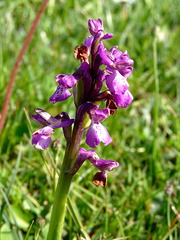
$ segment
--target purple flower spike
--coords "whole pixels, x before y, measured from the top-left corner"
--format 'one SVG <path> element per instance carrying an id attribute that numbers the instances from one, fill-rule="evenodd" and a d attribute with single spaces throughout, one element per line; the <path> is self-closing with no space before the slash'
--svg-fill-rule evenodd
<path id="1" fill-rule="evenodd" d="M 32 144 L 35 144 L 35 147 L 38 149 L 44 150 L 45 149 L 48 147 L 49 147 L 51 141 L 51 137 L 49 135 L 53 133 L 54 133 L 54 132 L 53 128 L 52 128 L 48 126 L 46 127 L 44 127 L 44 128 L 37 131 L 33 133 L 32 138 Z"/>
<path id="2" fill-rule="evenodd" d="M 63 127 L 63 132 L 68 146 L 67 151 L 72 151 L 72 153 L 65 152 L 74 157 L 78 150 L 85 131 L 86 131 L 86 142 L 89 147 L 94 148 L 102 141 L 106 147 L 112 140 L 107 130 L 101 123 L 111 115 L 115 114 L 119 107 L 126 108 L 132 102 L 133 97 L 129 90 L 129 84 L 126 79 L 131 75 L 133 68 L 132 66 L 134 62 L 129 56 L 127 51 L 123 52 L 117 49 L 117 46 L 112 47 L 109 52 L 102 43 L 105 39 L 113 38 L 113 34 L 109 33 L 105 34 L 102 20 L 99 17 L 97 20 L 93 19 L 89 19 L 88 26 L 90 34 L 80 46 L 76 46 L 74 50 L 74 57 L 81 63 L 78 69 L 72 75 L 58 74 L 56 77 L 57 86 L 56 90 L 49 99 L 53 104 L 68 99 L 73 92 L 75 109 L 75 120 L 71 119 L 65 113 L 61 113 L 54 117 L 41 109 L 36 109 L 37 115 L 31 115 L 32 120 L 42 128 L 33 133 L 32 142 L 36 148 L 44 150 L 50 145 L 51 139 L 51 135 L 56 128 Z M 116 162 L 111 160 L 107 161 L 99 158 L 94 150 L 87 151 L 82 148 L 79 152 L 73 167 L 67 162 L 67 166 L 71 166 L 66 172 L 72 176 L 77 172 L 85 160 L 89 159 L 90 163 L 101 171 L 94 175 L 93 181 L 96 185 L 105 186 L 107 181 L 107 176 L 105 171 L 111 171 L 120 165 Z M 98 109 L 102 102 L 106 109 Z M 70 127 L 74 121 L 74 129 Z M 69 161 L 75 161 L 70 158 Z"/>

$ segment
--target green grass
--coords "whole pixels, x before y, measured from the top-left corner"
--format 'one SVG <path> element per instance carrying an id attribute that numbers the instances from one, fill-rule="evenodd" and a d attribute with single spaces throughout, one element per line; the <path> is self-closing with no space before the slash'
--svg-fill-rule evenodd
<path id="1" fill-rule="evenodd" d="M 60 166 L 64 153 L 65 143 L 61 129 L 53 136 L 53 140 L 58 140 L 58 154 L 52 144 L 49 150 L 43 152 L 35 149 L 31 144 L 31 133 L 28 126 L 28 122 L 23 109 L 25 108 L 28 114 L 34 113 L 34 109 L 42 108 L 54 115 L 66 110 L 73 119 L 74 106 L 71 98 L 64 102 L 53 105 L 48 103 L 49 98 L 56 89 L 55 76 L 60 73 L 72 74 L 80 64 L 73 56 L 74 48 L 81 43 L 89 35 L 87 25 L 88 18 L 102 18 L 104 24 L 105 32 L 113 32 L 114 38 L 103 42 L 108 50 L 116 44 L 123 52 L 127 49 L 130 56 L 134 61 L 134 71 L 129 80 L 130 89 L 135 99 L 127 109 L 119 109 L 114 116 L 109 117 L 104 123 L 113 139 L 112 143 L 105 148 L 101 143 L 96 149 L 97 154 L 104 159 L 112 159 L 120 162 L 120 167 L 108 173 L 108 183 L 105 189 L 93 185 L 92 180 L 96 170 L 87 162 L 81 168 L 75 177 L 69 194 L 71 201 L 67 213 L 63 240 L 81 239 L 85 230 L 93 240 L 103 239 L 162 240 L 178 240 L 180 236 L 180 225 L 178 221 L 173 222 L 177 215 L 171 209 L 169 196 L 164 192 L 168 182 L 173 193 L 172 200 L 174 206 L 180 213 L 180 194 L 179 190 L 180 180 L 180 107 L 180 49 L 179 45 L 180 19 L 180 0 L 138 0 L 128 5 L 110 0 L 89 1 L 81 0 L 68 1 L 50 0 L 47 8 L 42 17 L 22 62 L 16 77 L 5 126 L 0 141 L 0 203 L 1 207 L 0 218 L 0 240 L 23 239 L 45 239 L 48 230 L 55 183 L 57 179 L 52 159 Z M 23 42 L 42 1 L 38 0 L 0 0 L 0 35 L 0 109 L 2 106 L 10 74 L 17 56 L 22 46 Z M 38 128 L 35 124 L 31 122 L 33 131 Z M 154 32 L 154 25 L 158 26 L 155 37 Z M 157 89 L 157 79 L 159 88 Z"/>

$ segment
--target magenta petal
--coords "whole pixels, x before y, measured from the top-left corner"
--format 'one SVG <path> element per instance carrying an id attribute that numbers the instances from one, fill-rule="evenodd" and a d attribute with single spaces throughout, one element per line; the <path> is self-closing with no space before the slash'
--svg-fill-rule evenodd
<path id="1" fill-rule="evenodd" d="M 90 161 L 92 164 L 93 165 L 100 170 L 102 171 L 106 170 L 111 171 L 114 170 L 112 169 L 119 166 L 119 163 L 115 161 L 111 160 L 105 160 L 101 159 L 97 160 L 90 159 Z"/>
<path id="2" fill-rule="evenodd" d="M 115 60 L 116 58 L 116 60 L 120 58 L 123 54 L 123 52 L 118 49 L 117 50 L 117 46 L 115 46 L 111 48 L 110 51 L 114 57 Z"/>
<path id="3" fill-rule="evenodd" d="M 118 49 L 117 50 L 117 46 L 112 48 L 111 49 L 110 51 L 114 57 L 114 59 L 115 63 L 119 65 L 120 66 L 122 67 L 120 68 L 126 67 L 132 65 L 133 65 L 134 61 L 131 59 L 130 58 L 126 50 L 124 53 Z"/>
<path id="4" fill-rule="evenodd" d="M 102 42 L 100 42 L 98 50 L 99 50 L 99 54 L 102 60 L 102 62 L 103 64 L 108 66 L 112 64 L 113 62 L 112 63 L 113 58 L 114 58 L 112 54 L 106 50 L 106 47 L 105 49 Z"/>
<path id="5" fill-rule="evenodd" d="M 37 115 L 30 115 L 31 119 L 41 127 L 49 126 L 51 130 L 52 129 L 63 127 L 67 127 L 73 124 L 74 120 L 75 119 L 65 119 L 57 118 L 52 116 L 48 113 L 45 111 L 41 109 L 36 109 Z M 64 112 L 63 114 L 68 114 Z M 57 120 L 60 119 L 61 119 L 61 121 Z M 41 130 L 36 131 L 38 132 Z M 45 129 L 47 129 L 46 127 Z M 59 115 L 58 116 L 59 118 Z"/>
<path id="6" fill-rule="evenodd" d="M 133 97 L 129 90 L 128 90 L 123 94 L 118 94 L 120 95 L 116 94 L 114 95 L 114 99 L 118 107 L 121 107 L 125 108 L 132 102 L 133 98 Z"/>
<path id="7" fill-rule="evenodd" d="M 31 114 L 30 117 L 38 126 L 43 127 L 44 127 L 50 124 L 50 123 L 43 118 L 40 114 L 34 115 L 35 114 Z"/>
<path id="8" fill-rule="evenodd" d="M 45 148 L 49 147 L 51 141 L 51 137 L 49 135 L 53 133 L 54 133 L 54 132 L 53 128 L 52 128 L 48 126 L 46 127 L 45 127 L 33 133 L 32 138 L 32 144 L 35 144 L 35 147 L 42 150 L 47 149 Z"/>
<path id="9" fill-rule="evenodd" d="M 102 37 L 102 40 L 107 39 L 109 39 L 113 37 L 113 34 L 112 33 L 108 33 Z"/>
<path id="10" fill-rule="evenodd" d="M 49 102 L 52 102 L 53 104 L 57 102 L 63 101 L 70 97 L 71 95 L 71 94 L 68 89 L 63 86 L 59 84 L 54 94 L 50 97 Z"/>
<path id="11" fill-rule="evenodd" d="M 110 91 L 111 92 L 115 94 L 124 94 L 124 92 L 128 89 L 129 85 L 126 79 L 117 71 L 113 71 L 111 75 L 106 76 L 106 84 Z"/>
<path id="12" fill-rule="evenodd" d="M 103 142 L 106 147 L 110 142 L 111 144 L 112 140 L 108 132 L 104 126 L 100 123 L 93 123 L 90 127 L 86 134 L 86 142 L 90 147 L 95 148 L 95 145 L 97 145 L 101 142 Z"/>
<path id="13" fill-rule="evenodd" d="M 133 70 L 133 67 L 129 66 L 131 67 L 127 67 L 123 69 L 119 70 L 120 73 L 123 77 L 128 78 L 131 74 Z"/>
<path id="14" fill-rule="evenodd" d="M 43 134 L 48 135 L 54 133 L 54 131 L 52 127 L 47 126 L 43 128 L 38 130 L 39 131 L 34 132 L 33 135 Z"/>
<path id="15" fill-rule="evenodd" d="M 84 44 L 89 48 L 89 52 L 94 38 L 93 36 L 88 36 L 85 40 Z"/>
<path id="16" fill-rule="evenodd" d="M 84 162 L 85 160 L 90 159 L 94 159 L 94 161 L 98 160 L 99 158 L 95 151 L 93 150 L 89 150 L 87 151 L 83 148 L 81 148 L 78 153 L 78 156 L 75 162 L 73 167 L 66 172 L 68 172 L 72 174 L 73 176 L 76 173 Z"/>
<path id="17" fill-rule="evenodd" d="M 39 134 L 37 135 L 33 135 L 32 140 L 32 144 L 35 144 L 35 146 L 38 150 L 39 149 L 43 150 L 49 147 L 51 141 L 51 137 L 48 135 L 43 135 Z"/>
<path id="18" fill-rule="evenodd" d="M 118 47 L 116 46 L 112 48 L 111 49 L 109 53 L 104 47 L 102 43 L 100 43 L 98 48 L 100 57 L 101 57 L 102 61 L 103 64 L 108 66 L 108 70 L 112 70 L 110 69 L 116 70 L 114 69 L 118 70 L 121 75 L 126 78 L 130 76 L 133 69 L 131 66 L 134 62 L 129 56 L 125 50 L 125 53 L 124 53 L 116 48 Z"/>
<path id="19" fill-rule="evenodd" d="M 87 151 L 83 148 L 81 148 L 78 153 L 78 154 L 81 159 L 81 160 L 85 160 L 91 158 L 96 158 L 96 160 L 98 156 L 97 155 L 95 151 L 96 150 L 89 150 Z"/>
<path id="20" fill-rule="evenodd" d="M 101 109 L 97 109 L 94 114 L 90 114 L 92 115 L 90 116 L 93 121 L 94 122 L 96 123 L 104 121 L 106 118 L 110 116 L 110 109 L 108 108 L 104 109 L 105 110 Z M 96 104 L 95 106 L 97 106 Z"/>
<path id="21" fill-rule="evenodd" d="M 56 124 L 50 125 L 53 129 L 64 127 L 67 127 L 72 125 L 74 121 L 74 119 L 70 119 L 66 120 L 58 121 Z"/>
<path id="22" fill-rule="evenodd" d="M 57 82 L 61 85 L 66 88 L 71 88 L 77 83 L 77 79 L 72 75 L 70 75 L 58 74 L 56 77 L 56 82 Z"/>
<path id="23" fill-rule="evenodd" d="M 44 121 L 46 121 L 48 126 L 54 129 L 57 128 L 63 127 L 67 127 L 71 125 L 72 125 L 72 124 L 74 121 L 74 119 L 65 119 L 64 121 L 64 119 L 60 121 L 56 118 L 51 116 L 50 114 L 45 111 L 41 109 L 36 109 L 36 111 L 38 114 L 36 116 L 40 115 Z M 66 114 L 68 113 L 63 113 Z"/>

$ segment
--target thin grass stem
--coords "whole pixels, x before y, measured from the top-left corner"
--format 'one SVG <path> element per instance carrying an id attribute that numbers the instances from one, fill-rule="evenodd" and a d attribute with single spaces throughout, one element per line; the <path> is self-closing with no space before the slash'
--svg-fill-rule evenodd
<path id="1" fill-rule="evenodd" d="M 153 45 L 153 59 L 154 69 L 155 87 L 155 97 L 154 114 L 154 133 L 153 150 L 153 154 L 152 158 L 151 171 L 152 182 L 153 184 L 155 180 L 156 170 L 156 164 L 155 164 L 157 160 L 157 144 L 158 146 L 157 137 L 158 131 L 159 113 L 159 83 L 158 74 L 157 57 L 157 41 L 156 36 L 154 36 Z"/>

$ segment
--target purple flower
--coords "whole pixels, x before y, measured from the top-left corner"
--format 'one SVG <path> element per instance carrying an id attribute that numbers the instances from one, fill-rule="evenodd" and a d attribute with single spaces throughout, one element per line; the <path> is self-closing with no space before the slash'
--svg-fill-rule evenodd
<path id="1" fill-rule="evenodd" d="M 119 166 L 119 163 L 115 161 L 111 160 L 108 160 L 100 159 L 94 150 L 89 150 L 87 151 L 83 148 L 81 148 L 78 153 L 78 156 L 73 167 L 67 171 L 73 175 L 77 172 L 84 162 L 85 160 L 89 160 L 93 166 L 94 166 L 100 170 L 101 172 L 96 173 L 93 179 L 93 182 L 97 185 L 105 186 L 106 185 L 107 173 L 106 175 L 105 171 L 112 171 L 114 168 Z"/>
<path id="2" fill-rule="evenodd" d="M 124 53 L 117 49 L 117 45 L 116 47 L 111 48 L 110 52 L 111 52 L 114 58 L 113 63 L 114 61 L 115 68 L 126 78 L 130 76 L 132 72 L 133 68 L 133 67 L 130 66 L 133 65 L 134 62 L 131 58 L 130 60 L 128 53 L 127 55 L 127 51 L 124 52 L 126 53 Z"/>
<path id="3" fill-rule="evenodd" d="M 93 111 L 90 112 L 89 115 L 92 121 L 92 124 L 86 134 L 86 143 L 91 147 L 95 148 L 95 145 L 97 145 L 101 142 L 103 142 L 105 146 L 106 146 L 113 141 L 112 140 L 108 132 L 104 126 L 99 122 L 101 122 L 110 115 L 110 110 L 107 108 L 103 110 L 101 109 L 97 109 L 95 112 Z"/>
<path id="4" fill-rule="evenodd" d="M 71 95 L 71 94 L 68 89 L 69 89 L 76 85 L 76 84 L 81 76 L 82 76 L 85 70 L 86 72 L 89 68 L 89 64 L 85 62 L 77 69 L 77 70 L 73 75 L 69 75 L 59 74 L 56 76 L 56 82 L 59 83 L 59 84 L 56 90 L 52 96 L 50 97 L 49 102 L 52 102 L 53 104 L 57 102 L 63 101 L 70 97 Z"/>
<path id="5" fill-rule="evenodd" d="M 44 150 L 45 149 L 48 147 L 49 147 L 51 140 L 50 134 L 54 133 L 54 132 L 53 128 L 52 128 L 48 126 L 46 127 L 45 127 L 33 133 L 32 144 L 35 144 L 35 147 L 38 149 Z"/>
<path id="6" fill-rule="evenodd" d="M 41 109 L 36 109 L 37 115 L 32 115 L 30 116 L 33 121 L 40 126 L 43 126 L 43 128 L 33 133 L 32 138 L 32 144 L 35 144 L 35 147 L 42 150 L 47 149 L 45 148 L 49 147 L 51 140 L 50 134 L 54 133 L 54 129 L 62 127 L 67 127 L 71 125 L 74 121 L 74 119 L 70 119 L 59 121 L 54 117 L 53 117 L 48 113 L 45 111 Z M 56 117 L 59 118 L 59 115 Z M 63 113 L 62 115 L 64 116 Z"/>
<path id="7" fill-rule="evenodd" d="M 105 71 L 107 72 L 106 77 L 106 84 L 108 88 L 113 96 L 116 103 L 118 107 L 126 107 L 132 102 L 133 98 L 132 94 L 127 90 L 129 86 L 129 85 L 126 79 L 129 77 L 133 69 L 131 65 L 133 64 L 133 60 L 130 59 L 128 54 L 127 53 L 127 52 L 124 53 L 119 50 L 115 47 L 111 48 L 110 52 L 107 51 L 104 47 L 102 43 L 100 43 L 99 46 L 99 53 L 103 64 L 107 65 L 107 67 Z"/>
<path id="8" fill-rule="evenodd" d="M 100 170 L 103 171 L 107 170 L 108 171 L 112 171 L 114 167 L 118 167 L 119 165 L 119 163 L 115 161 L 111 160 L 106 160 L 100 159 L 94 150 L 89 150 L 87 151 L 83 148 L 81 148 L 78 153 L 79 157 L 78 155 L 77 161 L 82 161 L 80 162 L 84 161 L 83 162 L 88 159 L 91 163 L 94 166 Z"/>
<path id="9" fill-rule="evenodd" d="M 131 65 L 133 65 L 134 61 L 130 59 L 128 54 L 126 50 L 125 53 L 124 53 L 117 49 L 117 46 L 116 46 L 112 48 L 111 49 L 109 53 L 104 47 L 102 43 L 100 43 L 99 46 L 99 53 L 102 59 L 102 62 L 103 64 L 108 66 L 108 70 L 112 69 L 113 70 L 118 70 L 121 75 L 126 78 L 130 76 L 132 72 L 133 68 Z"/>
<path id="10" fill-rule="evenodd" d="M 68 89 L 73 87 L 77 82 L 77 80 L 73 75 L 69 75 L 59 74 L 56 77 L 56 82 L 60 83 L 59 84 L 54 94 L 50 97 L 49 102 L 52 102 L 53 104 L 60 101 L 64 101 L 65 100 L 71 96 L 71 94 Z"/>
<path id="11" fill-rule="evenodd" d="M 94 150 L 88 150 L 87 152 L 85 148 L 81 148 L 78 153 L 78 156 L 73 167 L 73 168 L 67 171 L 74 174 L 81 166 L 84 162 L 85 160 L 89 160 L 93 166 L 97 168 L 101 171 L 109 171 L 109 172 L 113 170 L 114 168 L 119 166 L 119 163 L 115 161 L 111 160 L 108 160 L 100 159 Z"/>
<path id="12" fill-rule="evenodd" d="M 63 101 L 70 97 L 72 95 L 67 88 L 66 88 L 60 84 L 59 84 L 56 90 L 52 96 L 50 97 L 49 102 L 52 102 L 54 104 L 57 102 Z"/>

